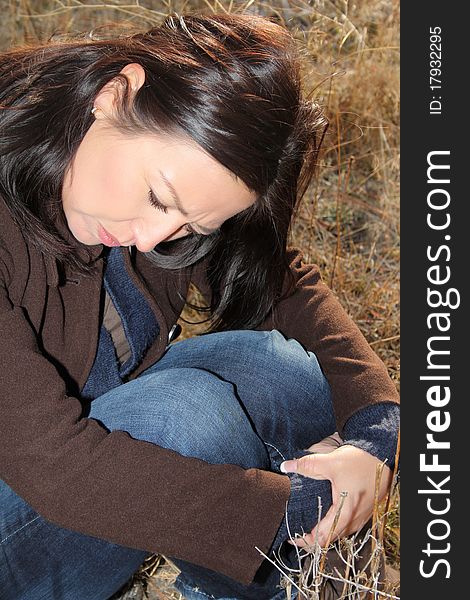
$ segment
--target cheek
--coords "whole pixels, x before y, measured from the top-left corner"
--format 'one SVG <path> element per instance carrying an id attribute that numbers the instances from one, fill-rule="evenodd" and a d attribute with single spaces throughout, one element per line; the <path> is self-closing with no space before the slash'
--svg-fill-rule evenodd
<path id="1" fill-rule="evenodd" d="M 104 218 L 111 220 L 131 220 L 140 216 L 142 211 L 146 206 L 146 194 L 145 185 L 136 177 L 138 166 L 129 165 L 129 157 L 124 153 L 111 151 L 106 155 L 98 166 L 93 166 L 89 171 L 89 180 L 84 183 L 88 189 L 90 200 L 92 197 L 94 210 Z"/>
<path id="2" fill-rule="evenodd" d="M 102 190 L 104 189 L 102 171 L 99 164 L 91 162 L 88 158 L 86 149 L 80 148 L 75 158 L 72 169 L 67 175 L 65 182 L 63 193 L 64 207 L 70 208 L 82 212 L 88 212 L 91 207 L 97 205 L 98 198 L 102 196 Z"/>
<path id="3" fill-rule="evenodd" d="M 126 205 L 125 198 L 131 198 L 128 186 L 120 184 L 120 179 L 123 175 L 116 166 L 105 161 L 97 161 L 93 163 L 86 161 L 77 161 L 74 166 L 74 176 L 69 187 L 64 187 L 63 199 L 64 206 L 85 214 L 110 218 L 126 218 Z"/>

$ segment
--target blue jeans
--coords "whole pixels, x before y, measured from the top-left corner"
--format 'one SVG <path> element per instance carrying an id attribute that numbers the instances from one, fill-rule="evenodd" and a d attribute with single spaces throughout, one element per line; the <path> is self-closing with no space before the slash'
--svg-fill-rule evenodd
<path id="1" fill-rule="evenodd" d="M 212 463 L 229 463 L 276 471 L 284 458 L 292 458 L 303 449 L 336 431 L 329 387 L 314 354 L 306 352 L 295 340 L 287 340 L 277 332 L 238 331 L 213 334 L 181 341 L 170 346 L 160 360 L 134 380 L 120 386 L 92 401 L 88 406 L 88 417 L 98 420 L 109 430 L 121 429 L 133 436 Z M 0 600 L 106 600 L 128 580 L 149 554 L 61 528 L 44 519 L 0 479 Z M 246 600 L 280 600 L 286 593 L 279 587 L 280 573 L 268 561 L 264 561 L 252 583 L 247 586 L 208 569 L 170 557 L 182 572 L 174 585 L 189 600 L 206 600 L 212 598 Z M 322 497 L 325 512 L 330 498 L 329 482 L 318 481 L 318 495 Z M 288 544 L 289 548 L 285 558 L 296 567 L 295 549 Z"/>

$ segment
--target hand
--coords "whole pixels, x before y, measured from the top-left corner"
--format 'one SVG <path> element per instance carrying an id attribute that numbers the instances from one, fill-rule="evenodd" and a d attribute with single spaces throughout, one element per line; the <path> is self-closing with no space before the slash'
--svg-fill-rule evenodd
<path id="1" fill-rule="evenodd" d="M 376 470 L 381 461 L 363 450 L 349 445 L 344 445 L 333 450 L 327 450 L 328 454 L 313 454 L 297 459 L 285 461 L 282 465 L 283 472 L 295 472 L 305 476 L 323 480 L 327 479 L 331 481 L 333 503 L 329 510 L 324 517 L 309 534 L 290 542 L 302 547 L 313 544 L 316 539 L 321 546 L 326 546 L 329 536 L 341 498 L 341 492 L 347 492 L 338 521 L 330 539 L 330 543 L 337 539 L 359 531 L 369 520 L 373 512 L 375 492 Z M 384 498 L 391 484 L 392 476 L 391 469 L 385 465 L 382 472 L 379 489 L 379 501 Z"/>
<path id="2" fill-rule="evenodd" d="M 330 453 L 341 445 L 344 442 L 336 431 L 335 433 L 314 444 L 308 448 L 309 451 L 317 453 Z"/>

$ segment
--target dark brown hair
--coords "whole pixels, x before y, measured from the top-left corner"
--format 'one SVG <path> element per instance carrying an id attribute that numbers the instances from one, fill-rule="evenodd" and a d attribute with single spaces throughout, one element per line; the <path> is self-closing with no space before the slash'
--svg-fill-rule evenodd
<path id="1" fill-rule="evenodd" d="M 152 132 L 190 138 L 255 192 L 258 199 L 253 206 L 225 222 L 217 233 L 207 236 L 192 235 L 176 244 L 177 251 L 167 252 L 165 243 L 150 253 L 152 260 L 165 268 L 178 269 L 206 259 L 209 281 L 213 289 L 214 329 L 253 328 L 269 313 L 279 295 L 289 269 L 286 260 L 287 235 L 294 211 L 313 175 L 326 122 L 316 103 L 302 97 L 298 47 L 288 31 L 266 18 L 248 15 L 192 15 L 185 16 L 171 15 L 161 25 L 149 31 L 109 40 L 58 42 L 10 51 L 0 56 L 0 193 L 28 237 L 44 252 L 85 272 L 91 267 L 59 233 L 56 220 L 64 220 L 61 197 L 64 174 L 93 119 L 91 112 L 96 95 L 106 83 L 118 76 L 123 92 L 115 126 L 129 135 Z M 145 70 L 146 80 L 132 103 L 128 81 L 120 70 L 128 63 L 140 63 Z"/>

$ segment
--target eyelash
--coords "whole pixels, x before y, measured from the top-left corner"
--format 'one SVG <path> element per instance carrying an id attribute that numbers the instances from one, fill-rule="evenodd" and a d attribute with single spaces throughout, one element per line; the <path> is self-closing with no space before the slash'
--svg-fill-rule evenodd
<path id="1" fill-rule="evenodd" d="M 184 227 L 188 233 L 196 235 L 202 235 L 202 234 L 194 230 L 192 226 L 188 223 L 184 225 Z"/>
<path id="2" fill-rule="evenodd" d="M 154 194 L 152 190 L 149 190 L 148 197 L 151 205 L 158 209 L 166 214 L 168 211 L 168 207 L 162 204 Z"/>
<path id="3" fill-rule="evenodd" d="M 150 202 L 152 206 L 166 214 L 168 211 L 168 207 L 160 202 L 158 198 L 155 195 L 152 190 L 149 190 L 148 197 Z M 193 228 L 188 222 L 184 227 L 188 233 L 198 235 L 202 235 L 193 229 Z"/>

